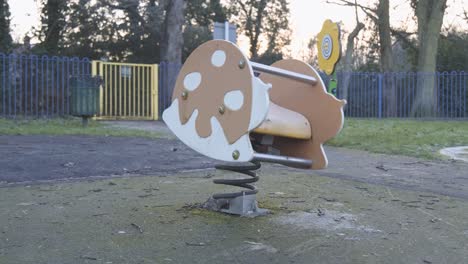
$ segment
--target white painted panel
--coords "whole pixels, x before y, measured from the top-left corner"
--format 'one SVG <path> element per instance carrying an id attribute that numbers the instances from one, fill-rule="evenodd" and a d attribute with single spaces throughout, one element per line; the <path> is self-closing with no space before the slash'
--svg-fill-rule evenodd
<path id="1" fill-rule="evenodd" d="M 193 72 L 188 74 L 187 74 L 184 79 L 184 85 L 185 89 L 190 90 L 188 91 L 193 91 L 199 87 L 201 82 L 202 78 L 201 74 L 198 72 Z"/>
<path id="2" fill-rule="evenodd" d="M 225 94 L 224 99 L 224 105 L 231 110 L 236 111 L 241 109 L 244 103 L 244 97 L 242 91 L 238 90 L 234 90 L 236 91 L 231 91 Z"/>
<path id="3" fill-rule="evenodd" d="M 212 134 L 206 138 L 200 138 L 196 131 L 195 124 L 198 114 L 198 110 L 194 111 L 186 124 L 182 125 L 179 118 L 179 108 L 178 101 L 176 98 L 172 103 L 170 107 L 163 112 L 163 119 L 167 125 L 176 136 L 189 147 L 208 157 L 219 160 L 230 162 L 243 162 L 250 161 L 253 157 L 253 149 L 251 145 L 248 133 L 244 135 L 233 144 L 229 144 L 218 120 L 214 117 L 211 118 Z M 236 149 L 241 154 L 238 160 L 233 159 L 232 154 Z"/>
<path id="4" fill-rule="evenodd" d="M 250 131 L 258 127 L 265 119 L 267 115 L 270 101 L 269 96 L 269 89 L 273 86 L 270 84 L 266 84 L 257 77 L 253 77 L 252 105 L 251 116 L 248 130 Z"/>
<path id="5" fill-rule="evenodd" d="M 216 67 L 221 67 L 225 64 L 226 58 L 226 53 L 222 50 L 217 50 L 212 54 L 211 61 L 212 65 L 213 65 Z"/>

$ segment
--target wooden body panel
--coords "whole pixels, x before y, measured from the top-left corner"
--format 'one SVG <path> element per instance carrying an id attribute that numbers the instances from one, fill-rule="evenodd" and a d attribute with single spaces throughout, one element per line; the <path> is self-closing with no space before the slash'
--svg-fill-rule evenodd
<path id="1" fill-rule="evenodd" d="M 271 66 L 315 77 L 319 80 L 317 84 L 313 85 L 298 81 L 263 73 L 258 77 L 266 83 L 271 83 L 270 98 L 271 102 L 283 107 L 301 114 L 307 118 L 310 124 L 312 133 L 312 137 L 308 140 L 295 139 L 283 137 L 275 137 L 273 147 L 280 150 L 281 154 L 300 158 L 311 159 L 313 162 L 311 169 L 321 169 L 326 168 L 328 162 L 322 146 L 323 143 L 336 135 L 341 129 L 343 125 L 343 107 L 347 101 L 337 99 L 332 95 L 327 93 L 324 85 L 318 73 L 310 66 L 302 61 L 294 60 L 281 60 Z"/>
<path id="2" fill-rule="evenodd" d="M 211 117 L 216 117 L 223 129 L 228 142 L 232 144 L 242 136 L 248 132 L 249 121 L 251 117 L 252 99 L 253 73 L 246 56 L 231 42 L 219 40 L 213 40 L 205 43 L 198 47 L 188 58 L 184 64 L 178 76 L 173 93 L 173 100 L 178 99 L 179 103 L 180 122 L 184 124 L 189 120 L 195 109 L 198 109 L 199 114 L 195 123 L 196 130 L 198 135 L 203 138 L 209 137 L 212 133 L 210 121 Z M 241 109 L 237 111 L 232 111 L 225 107 L 223 113 L 219 112 L 220 107 L 224 107 L 223 103 L 223 99 L 226 93 L 239 89 L 243 94 L 244 103 Z M 201 77 L 201 81 L 196 89 L 189 91 L 184 83 L 185 77 L 192 73 L 200 73 Z M 216 66 L 212 64 L 212 59 L 216 51 L 223 51 L 225 54 L 225 61 L 222 66 Z M 239 68 L 239 62 L 242 60 L 246 63 L 244 68 Z M 182 95 L 186 91 L 186 98 Z"/>

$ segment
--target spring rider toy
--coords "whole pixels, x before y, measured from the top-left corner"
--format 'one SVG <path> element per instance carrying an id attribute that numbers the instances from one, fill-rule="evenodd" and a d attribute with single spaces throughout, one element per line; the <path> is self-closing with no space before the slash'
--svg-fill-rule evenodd
<path id="1" fill-rule="evenodd" d="M 212 40 L 201 45 L 188 57 L 177 78 L 170 107 L 163 112 L 163 119 L 172 132 L 189 147 L 208 157 L 232 164 L 218 166 L 216 168 L 240 173 L 251 176 L 243 179 L 216 179 L 214 183 L 240 187 L 246 189 L 238 192 L 214 194 L 210 200 L 215 210 L 238 215 L 257 215 L 265 213 L 263 209 L 258 208 L 256 198 L 257 189 L 254 184 L 259 178 L 254 171 L 260 168 L 260 162 L 269 162 L 302 169 L 322 169 L 327 167 L 327 158 L 322 145 L 341 130 L 344 118 L 343 113 L 344 100 L 339 100 L 327 92 L 324 84 L 317 71 L 305 62 L 292 59 L 280 60 L 269 66 L 250 61 L 235 44 L 222 40 Z M 333 30 L 327 29 L 325 40 L 320 43 L 324 62 L 333 68 L 339 57 L 339 47 L 338 38 Z"/>

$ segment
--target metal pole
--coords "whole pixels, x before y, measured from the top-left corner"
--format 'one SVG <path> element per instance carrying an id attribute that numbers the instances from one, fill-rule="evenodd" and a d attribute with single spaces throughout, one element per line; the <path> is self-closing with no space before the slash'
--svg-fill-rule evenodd
<path id="1" fill-rule="evenodd" d="M 312 161 L 310 160 L 292 157 L 267 154 L 261 153 L 254 153 L 253 160 L 254 161 L 266 162 L 275 163 L 298 168 L 310 168 L 312 165 Z"/>
<path id="2" fill-rule="evenodd" d="M 382 118 L 382 78 L 383 80 L 382 75 L 383 74 L 379 74 L 378 77 L 378 118 Z"/>
<path id="3" fill-rule="evenodd" d="M 258 63 L 252 62 L 250 62 L 251 65 L 254 71 L 262 72 L 288 78 L 293 79 L 314 85 L 317 83 L 317 79 L 311 76 L 298 73 L 266 65 Z"/>
<path id="4" fill-rule="evenodd" d="M 224 39 L 227 41 L 229 41 L 229 22 L 225 21 L 224 26 Z"/>

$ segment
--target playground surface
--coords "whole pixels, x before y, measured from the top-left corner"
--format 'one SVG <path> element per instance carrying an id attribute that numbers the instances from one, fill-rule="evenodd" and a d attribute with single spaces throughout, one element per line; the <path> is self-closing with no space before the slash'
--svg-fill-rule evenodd
<path id="1" fill-rule="evenodd" d="M 264 165 L 260 172 L 258 199 L 261 207 L 270 209 L 272 214 L 254 219 L 229 216 L 198 209 L 197 204 L 205 201 L 210 195 L 231 188 L 212 184 L 213 178 L 233 176 L 213 169 L 213 161 L 200 156 L 176 140 L 166 136 L 160 139 L 94 136 L 0 136 L 0 263 L 296 263 L 468 263 L 468 164 L 460 161 L 448 160 L 428 160 L 328 147 L 330 168 L 320 171 L 302 171 L 275 165 Z"/>

